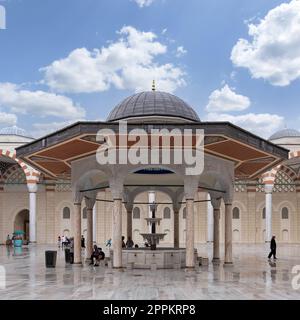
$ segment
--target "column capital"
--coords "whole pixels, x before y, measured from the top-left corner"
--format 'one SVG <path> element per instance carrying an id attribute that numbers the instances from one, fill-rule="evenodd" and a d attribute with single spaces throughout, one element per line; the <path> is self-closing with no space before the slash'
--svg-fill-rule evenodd
<path id="1" fill-rule="evenodd" d="M 273 191 L 274 184 L 265 184 L 264 187 L 265 193 L 272 193 Z"/>
<path id="2" fill-rule="evenodd" d="M 74 205 L 79 205 L 80 203 L 80 206 L 83 198 L 83 193 L 79 192 L 80 191 L 77 191 L 73 192 L 73 201 Z"/>
<path id="3" fill-rule="evenodd" d="M 36 193 L 38 189 L 38 185 L 35 183 L 28 183 L 27 186 L 29 192 L 32 193 Z"/>
<path id="4" fill-rule="evenodd" d="M 219 197 L 215 197 L 211 196 L 211 200 L 210 200 L 214 210 L 220 210 L 221 203 L 221 199 L 223 198 Z"/>
<path id="5" fill-rule="evenodd" d="M 179 214 L 180 209 L 181 205 L 180 203 L 176 201 L 175 203 L 173 200 L 173 208 L 174 214 Z"/>
<path id="6" fill-rule="evenodd" d="M 232 201 L 224 201 L 225 206 L 232 206 Z"/>
<path id="7" fill-rule="evenodd" d="M 124 185 L 123 186 L 124 181 L 123 177 L 111 177 L 113 178 L 109 179 L 109 183 L 113 199 L 123 199 Z"/>
<path id="8" fill-rule="evenodd" d="M 91 197 L 85 196 L 85 203 L 88 210 L 93 210 L 94 204 L 95 206 L 96 199 L 95 197 Z"/>
<path id="9" fill-rule="evenodd" d="M 198 176 L 185 176 L 184 181 L 184 193 L 186 200 L 194 200 L 196 194 L 198 190 Z"/>

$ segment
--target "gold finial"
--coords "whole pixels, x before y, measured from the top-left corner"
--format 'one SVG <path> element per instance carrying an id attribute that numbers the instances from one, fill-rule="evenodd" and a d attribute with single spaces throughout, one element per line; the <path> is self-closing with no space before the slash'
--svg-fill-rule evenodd
<path id="1" fill-rule="evenodd" d="M 152 91 L 156 91 L 155 79 L 154 81 L 153 79 L 152 86 Z"/>

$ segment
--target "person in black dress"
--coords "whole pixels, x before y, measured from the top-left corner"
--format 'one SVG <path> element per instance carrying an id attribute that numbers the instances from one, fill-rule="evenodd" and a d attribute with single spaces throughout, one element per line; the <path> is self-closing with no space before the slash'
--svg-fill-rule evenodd
<path id="1" fill-rule="evenodd" d="M 270 243 L 270 248 L 271 250 L 268 256 L 268 258 L 269 260 L 272 256 L 273 255 L 274 260 L 278 259 L 276 257 L 276 245 L 275 236 L 273 236 Z"/>

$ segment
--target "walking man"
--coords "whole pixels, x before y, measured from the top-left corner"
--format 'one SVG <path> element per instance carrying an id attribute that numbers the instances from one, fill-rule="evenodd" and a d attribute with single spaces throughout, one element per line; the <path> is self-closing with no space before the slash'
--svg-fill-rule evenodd
<path id="1" fill-rule="evenodd" d="M 272 256 L 273 255 L 274 260 L 278 259 L 276 257 L 276 245 L 275 236 L 272 236 L 272 238 L 270 244 L 270 248 L 271 250 L 268 256 L 268 258 L 269 260 Z"/>

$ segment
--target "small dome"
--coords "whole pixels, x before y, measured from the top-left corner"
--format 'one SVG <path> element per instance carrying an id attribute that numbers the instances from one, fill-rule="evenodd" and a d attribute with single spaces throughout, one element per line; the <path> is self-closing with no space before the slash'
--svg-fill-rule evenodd
<path id="1" fill-rule="evenodd" d="M 106 121 L 114 121 L 136 117 L 145 117 L 156 116 L 167 117 L 180 118 L 192 121 L 199 122 L 200 120 L 197 114 L 189 105 L 179 98 L 171 94 L 163 92 L 157 91 L 151 91 L 147 92 L 144 92 L 132 95 L 125 99 L 116 106 L 110 113 Z"/>
<path id="2" fill-rule="evenodd" d="M 271 136 L 270 136 L 269 140 L 274 140 L 282 138 L 291 137 L 300 137 L 300 132 L 294 129 L 284 129 L 275 133 Z"/>
<path id="3" fill-rule="evenodd" d="M 18 126 L 14 126 L 10 127 L 2 128 L 0 131 L 0 135 L 15 135 L 25 137 L 29 137 L 29 136 L 25 130 L 17 127 Z"/>

